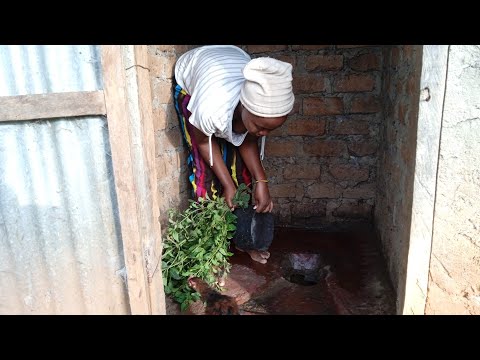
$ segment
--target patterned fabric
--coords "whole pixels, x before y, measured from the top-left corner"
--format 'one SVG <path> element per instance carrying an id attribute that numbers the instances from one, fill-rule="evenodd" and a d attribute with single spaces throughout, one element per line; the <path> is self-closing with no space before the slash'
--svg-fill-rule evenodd
<path id="1" fill-rule="evenodd" d="M 200 153 L 194 138 L 190 136 L 191 132 L 192 126 L 188 120 L 191 114 L 187 107 L 190 100 L 190 95 L 177 84 L 174 91 L 174 103 L 180 121 L 180 125 L 184 141 L 188 147 L 189 153 L 187 161 L 189 170 L 189 180 L 192 185 L 192 196 L 195 200 L 208 194 L 210 198 L 215 198 L 222 195 L 223 189 L 221 183 L 216 177 L 207 162 L 205 162 Z M 252 177 L 242 160 L 237 147 L 225 140 L 214 136 L 211 141 L 217 141 L 221 151 L 222 157 L 236 186 L 244 182 L 251 190 Z"/>

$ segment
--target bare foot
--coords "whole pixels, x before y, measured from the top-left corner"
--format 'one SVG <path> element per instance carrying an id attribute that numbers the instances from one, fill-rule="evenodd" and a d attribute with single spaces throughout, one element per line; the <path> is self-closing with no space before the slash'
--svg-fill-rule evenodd
<path id="1" fill-rule="evenodd" d="M 239 250 L 239 251 L 246 252 L 247 252 L 254 261 L 264 264 L 267 263 L 267 259 L 270 257 L 270 253 L 268 251 L 250 250 L 243 250 L 237 247 L 235 248 Z"/>

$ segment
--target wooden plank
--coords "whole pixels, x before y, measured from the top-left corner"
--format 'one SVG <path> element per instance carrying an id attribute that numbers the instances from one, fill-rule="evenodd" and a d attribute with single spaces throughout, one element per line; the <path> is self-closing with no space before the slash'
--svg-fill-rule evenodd
<path id="1" fill-rule="evenodd" d="M 148 74 L 149 70 L 149 63 L 148 58 L 149 60 L 148 51 L 148 46 L 146 45 L 136 45 L 134 47 L 135 65 L 144 69 Z M 147 89 L 149 92 L 151 88 L 149 84 L 147 88 L 139 87 L 144 95 L 149 97 L 151 98 L 151 94 L 147 95 Z"/>
<path id="2" fill-rule="evenodd" d="M 0 122 L 7 121 L 12 121 L 35 120 L 81 116 L 106 115 L 106 109 L 103 91 L 86 91 L 84 92 L 70 92 L 60 93 L 38 94 L 0 97 Z"/>
<path id="3" fill-rule="evenodd" d="M 152 314 L 166 314 L 165 298 L 161 265 L 162 241 L 161 228 L 159 220 L 159 193 L 157 187 L 158 180 L 155 163 L 155 136 L 153 117 L 151 84 L 150 77 L 150 72 L 148 68 L 148 47 L 144 45 L 134 45 L 135 70 L 137 79 L 138 93 L 138 101 L 141 130 L 141 141 L 143 145 L 144 161 L 144 169 L 143 173 L 146 177 L 147 188 L 145 201 L 150 211 L 148 213 L 149 217 L 148 221 L 150 230 L 144 245 L 152 308 Z"/>
<path id="4" fill-rule="evenodd" d="M 118 203 L 124 254 L 127 271 L 128 292 L 132 314 L 151 314 L 150 298 L 148 286 L 148 280 L 140 231 L 139 214 L 137 208 L 137 190 L 132 164 L 134 160 L 132 154 L 132 148 L 136 146 L 132 142 L 129 113 L 127 103 L 125 65 L 122 56 L 121 46 L 110 45 L 102 47 L 102 60 L 105 98 L 109 135 L 115 179 L 115 185 Z"/>

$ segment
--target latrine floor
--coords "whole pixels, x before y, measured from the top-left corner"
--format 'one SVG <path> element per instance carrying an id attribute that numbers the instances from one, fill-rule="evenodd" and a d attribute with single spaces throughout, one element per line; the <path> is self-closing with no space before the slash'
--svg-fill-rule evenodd
<path id="1" fill-rule="evenodd" d="M 262 264 L 252 261 L 248 255 L 233 249 L 234 254 L 231 258 L 232 268 L 225 282 L 224 293 L 235 297 L 243 315 L 346 315 L 350 314 L 363 315 L 371 314 L 380 315 L 395 314 L 395 296 L 387 276 L 384 261 L 371 233 L 363 231 L 331 233 L 309 230 L 298 229 L 276 228 L 272 245 L 270 249 L 271 256 L 267 264 Z M 193 304 L 183 314 L 172 301 L 167 301 L 167 314 L 201 315 L 205 309 L 200 301 Z"/>

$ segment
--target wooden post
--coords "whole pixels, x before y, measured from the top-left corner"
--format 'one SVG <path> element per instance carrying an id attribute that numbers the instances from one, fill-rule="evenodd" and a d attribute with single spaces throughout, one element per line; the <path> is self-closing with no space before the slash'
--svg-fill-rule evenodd
<path id="1" fill-rule="evenodd" d="M 150 76 L 147 45 L 126 45 L 121 47 L 126 69 L 128 108 L 132 133 L 132 142 L 137 145 L 133 150 L 135 159 L 134 172 L 137 188 L 142 190 L 138 192 L 137 205 L 140 209 L 141 223 L 141 236 L 144 252 L 150 294 L 152 314 L 166 314 L 161 265 L 162 244 L 161 239 L 161 229 L 159 219 L 159 196 L 157 188 L 157 176 L 155 162 L 155 144 Z"/>
<path id="2" fill-rule="evenodd" d="M 136 145 L 132 141 L 129 111 L 127 101 L 125 68 L 121 50 L 121 46 L 109 45 L 102 47 L 102 62 L 105 100 L 114 174 L 115 178 L 115 187 L 118 201 L 121 230 L 127 274 L 128 292 L 132 314 L 152 314 L 146 265 L 140 229 L 141 225 L 138 200 L 139 194 L 136 184 L 133 164 L 135 160 L 131 148 Z"/>

